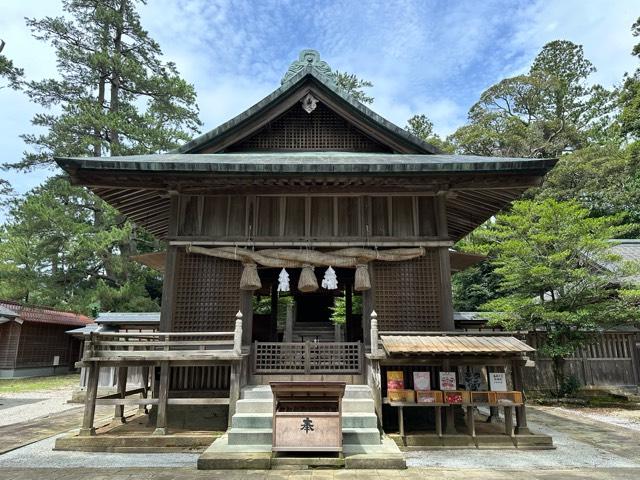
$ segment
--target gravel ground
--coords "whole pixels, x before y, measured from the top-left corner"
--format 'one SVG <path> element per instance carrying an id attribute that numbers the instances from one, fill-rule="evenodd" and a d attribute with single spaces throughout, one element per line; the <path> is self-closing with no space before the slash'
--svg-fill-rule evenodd
<path id="1" fill-rule="evenodd" d="M 633 461 L 600 448 L 579 441 L 560 431 L 548 427 L 541 423 L 536 423 L 530 421 L 529 425 L 533 431 L 545 434 L 552 435 L 556 450 L 517 450 L 513 449 L 491 450 L 477 450 L 473 449 L 455 450 L 438 450 L 406 452 L 407 465 L 413 467 L 478 468 L 479 464 L 484 469 L 518 469 L 522 468 L 535 469 L 582 468 L 627 468 L 640 467 L 640 459 Z"/>
<path id="2" fill-rule="evenodd" d="M 0 469 L 7 468 L 73 468 L 84 467 L 91 468 L 150 467 L 194 467 L 200 454 L 172 453 L 146 453 L 142 454 L 130 453 L 123 454 L 119 453 L 102 453 L 53 451 L 55 439 L 63 435 L 58 435 L 23 447 L 0 456 Z"/>
<path id="3" fill-rule="evenodd" d="M 619 426 L 637 431 L 640 431 L 640 410 L 631 410 L 615 408 L 575 408 L 553 407 L 537 407 L 544 411 L 546 411 L 578 416 L 592 419 Z"/>
<path id="4" fill-rule="evenodd" d="M 50 390 L 39 392 L 9 393 L 3 393 L 0 397 L 0 426 L 4 426 L 32 420 L 79 407 L 79 404 L 69 404 L 67 402 L 71 395 L 70 389 L 60 389 L 58 390 Z M 12 405 L 5 408 L 1 405 L 4 399 L 7 399 L 7 404 Z"/>

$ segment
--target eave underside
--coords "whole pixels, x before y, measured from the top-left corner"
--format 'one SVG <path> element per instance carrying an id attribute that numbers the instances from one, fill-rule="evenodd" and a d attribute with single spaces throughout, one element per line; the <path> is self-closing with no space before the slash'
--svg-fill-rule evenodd
<path id="1" fill-rule="evenodd" d="M 75 175 L 75 183 L 86 185 L 95 193 L 137 224 L 143 227 L 158 238 L 167 239 L 169 230 L 170 192 L 193 195 L 239 195 L 243 194 L 275 196 L 354 195 L 434 195 L 446 192 L 446 203 L 449 237 L 454 241 L 460 239 L 522 195 L 524 191 L 540 182 L 541 174 L 527 175 L 503 174 L 404 176 L 366 176 L 352 175 L 330 176 L 286 176 L 174 175 L 132 174 L 128 172 L 113 173 L 84 171 Z"/>

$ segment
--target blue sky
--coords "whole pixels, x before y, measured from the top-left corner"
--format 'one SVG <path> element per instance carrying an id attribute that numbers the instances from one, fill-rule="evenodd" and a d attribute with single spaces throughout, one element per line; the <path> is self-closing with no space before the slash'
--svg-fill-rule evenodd
<path id="1" fill-rule="evenodd" d="M 176 63 L 183 77 L 195 85 L 205 131 L 211 129 L 247 108 L 277 87 L 283 74 L 302 48 L 315 48 L 334 69 L 352 72 L 373 82 L 374 110 L 402 127 L 412 114 L 425 113 L 431 118 L 438 133 L 447 135 L 463 124 L 468 110 L 483 90 L 503 78 L 524 72 L 544 44 L 555 39 L 566 39 L 584 45 L 585 54 L 599 70 L 591 79 L 608 87 L 620 82 L 623 74 L 636 68 L 637 63 L 630 53 L 635 40 L 630 33 L 630 26 L 640 14 L 637 0 L 442 1 L 290 0 L 233 1 L 215 0 L 148 0 L 148 5 L 140 7 L 142 22 L 162 47 L 166 58 Z M 3 53 L 25 68 L 28 77 L 37 79 L 55 76 L 55 58 L 50 48 L 32 39 L 22 18 L 61 14 L 61 3 L 57 0 L 0 0 L 0 37 L 8 43 Z M 0 90 L 0 159 L 1 163 L 18 161 L 25 149 L 19 134 L 33 132 L 29 119 L 41 109 L 29 103 L 24 95 L 5 88 Z M 1 176 L 10 180 L 16 190 L 23 192 L 39 184 L 52 171 L 40 170 L 31 173 L 2 172 Z"/>

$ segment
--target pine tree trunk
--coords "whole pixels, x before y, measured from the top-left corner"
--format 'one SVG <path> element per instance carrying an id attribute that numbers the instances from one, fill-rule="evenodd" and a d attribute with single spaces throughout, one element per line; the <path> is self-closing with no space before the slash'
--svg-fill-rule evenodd
<path id="1" fill-rule="evenodd" d="M 118 59 L 122 56 L 122 38 L 125 19 L 125 13 L 127 4 L 127 0 L 121 0 L 119 11 L 119 17 L 114 38 L 114 57 Z M 110 105 L 109 109 L 110 113 L 117 113 L 119 110 L 119 103 L 120 81 L 119 71 L 115 69 L 111 72 Z M 117 129 L 111 128 L 109 134 L 109 139 L 111 146 L 111 154 L 119 154 L 118 150 L 119 142 L 119 137 Z"/>

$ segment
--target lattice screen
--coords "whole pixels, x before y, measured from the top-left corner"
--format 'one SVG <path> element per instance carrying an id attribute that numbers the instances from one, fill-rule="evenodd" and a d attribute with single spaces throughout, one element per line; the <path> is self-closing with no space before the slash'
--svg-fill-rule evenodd
<path id="1" fill-rule="evenodd" d="M 191 254 L 181 251 L 177 256 L 175 287 L 175 306 L 171 331 L 233 331 L 235 326 L 235 316 L 240 306 L 240 295 L 239 284 L 242 268 L 241 262 Z"/>
<path id="2" fill-rule="evenodd" d="M 347 122 L 321 103 L 319 103 L 314 111 L 310 113 L 305 112 L 300 104 L 297 104 L 280 117 L 251 137 L 230 147 L 226 151 L 271 151 L 294 150 L 309 150 L 369 152 L 391 152 L 389 148 L 371 139 L 359 131 L 350 126 Z"/>
<path id="3" fill-rule="evenodd" d="M 394 331 L 436 331 L 440 330 L 441 307 L 440 302 L 440 275 L 437 249 L 427 250 L 425 257 L 403 262 L 374 262 L 374 273 L 373 277 L 374 287 L 374 308 L 378 316 L 379 330 Z"/>

